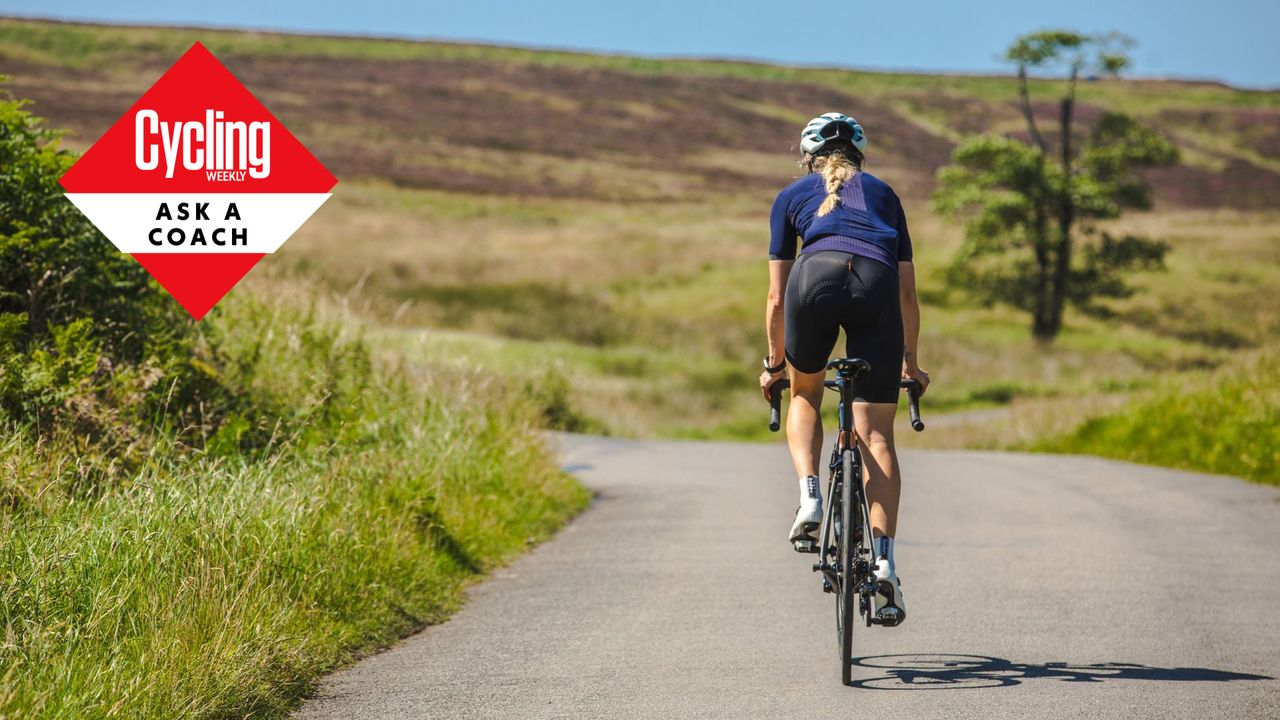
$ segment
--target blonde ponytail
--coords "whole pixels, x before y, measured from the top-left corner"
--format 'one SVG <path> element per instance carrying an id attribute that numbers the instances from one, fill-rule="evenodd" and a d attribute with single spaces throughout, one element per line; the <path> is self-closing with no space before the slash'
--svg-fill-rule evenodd
<path id="1" fill-rule="evenodd" d="M 833 211 L 840 202 L 840 192 L 845 183 L 851 179 L 859 169 L 858 165 L 843 153 L 838 152 L 828 154 L 813 158 L 811 165 L 813 171 L 821 174 L 823 178 L 827 195 L 817 212 L 818 217 L 824 216 Z"/>

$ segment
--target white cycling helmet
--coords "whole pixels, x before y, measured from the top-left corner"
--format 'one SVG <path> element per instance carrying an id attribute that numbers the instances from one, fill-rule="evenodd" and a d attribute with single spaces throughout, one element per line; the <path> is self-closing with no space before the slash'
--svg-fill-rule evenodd
<path id="1" fill-rule="evenodd" d="M 810 121 L 802 132 L 801 139 L 801 148 L 804 153 L 817 154 L 831 140 L 843 140 L 849 142 L 860 152 L 864 151 L 867 143 L 866 135 L 862 127 L 853 117 L 840 113 L 830 112 L 815 118 Z"/>

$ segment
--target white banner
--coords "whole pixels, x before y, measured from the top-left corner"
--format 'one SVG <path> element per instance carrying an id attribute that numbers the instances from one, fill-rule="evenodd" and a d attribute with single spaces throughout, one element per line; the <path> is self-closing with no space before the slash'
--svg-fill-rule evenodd
<path id="1" fill-rule="evenodd" d="M 192 194 L 96 193 L 66 193 L 67 198 L 121 251 L 129 254 L 144 253 L 273 253 L 330 197 L 332 193 L 196 193 Z"/>

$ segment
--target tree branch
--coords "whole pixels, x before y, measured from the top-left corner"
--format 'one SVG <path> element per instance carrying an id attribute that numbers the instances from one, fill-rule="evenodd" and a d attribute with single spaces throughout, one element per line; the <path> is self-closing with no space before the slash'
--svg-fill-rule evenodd
<path id="1" fill-rule="evenodd" d="M 1018 73 L 1020 107 L 1027 122 L 1029 131 L 1034 144 L 1038 147 L 1042 154 L 1046 151 L 1045 144 L 1036 124 L 1029 97 L 1028 81 L 1025 63 L 1020 63 Z"/>

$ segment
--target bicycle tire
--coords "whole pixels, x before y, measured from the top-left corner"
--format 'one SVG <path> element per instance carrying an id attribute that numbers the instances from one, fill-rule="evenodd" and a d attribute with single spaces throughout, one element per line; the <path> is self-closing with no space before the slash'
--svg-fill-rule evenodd
<path id="1" fill-rule="evenodd" d="M 830 576 L 834 580 L 831 592 L 836 598 L 836 643 L 838 655 L 842 652 L 841 639 L 844 631 L 843 612 L 842 580 L 838 572 L 842 532 L 841 531 L 841 498 L 843 486 L 840 467 L 832 471 L 832 479 L 826 512 L 826 519 L 830 527 L 830 544 L 824 544 L 823 561 L 836 571 Z"/>
<path id="2" fill-rule="evenodd" d="M 858 500 L 858 493 L 854 482 L 860 482 L 861 478 L 854 478 L 853 448 L 842 452 L 842 472 L 844 483 L 841 500 L 841 526 L 843 531 L 840 538 L 838 556 L 840 584 L 838 599 L 838 627 L 842 682 L 847 686 L 851 681 L 853 653 L 852 648 L 853 620 L 853 610 L 857 601 L 859 578 L 855 577 L 854 568 L 856 559 L 855 523 L 861 523 L 861 512 L 855 517 L 853 506 Z"/>

